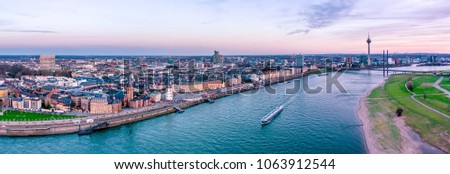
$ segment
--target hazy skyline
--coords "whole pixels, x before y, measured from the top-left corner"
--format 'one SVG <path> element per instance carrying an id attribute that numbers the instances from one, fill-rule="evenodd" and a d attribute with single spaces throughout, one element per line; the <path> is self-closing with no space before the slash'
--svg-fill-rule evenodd
<path id="1" fill-rule="evenodd" d="M 85 0 L 57 0 L 41 1 L 23 0 L 7 1 L 1 0 L 0 13 L 0 54 L 112 54 L 131 55 L 135 54 L 158 55 L 210 55 L 215 49 L 226 55 L 239 54 L 280 54 L 303 53 L 307 54 L 324 53 L 367 53 L 367 46 L 365 42 L 369 31 L 372 39 L 372 53 L 378 54 L 384 49 L 400 53 L 411 52 L 450 53 L 450 3 L 444 0 L 414 0 L 396 1 L 380 0 L 376 1 L 366 0 L 320 0 L 315 2 L 295 0 L 288 1 L 260 0 L 239 1 L 235 0 L 175 0 L 171 1 L 155 0 L 132 0 L 128 1 L 110 0 L 89 1 Z"/>

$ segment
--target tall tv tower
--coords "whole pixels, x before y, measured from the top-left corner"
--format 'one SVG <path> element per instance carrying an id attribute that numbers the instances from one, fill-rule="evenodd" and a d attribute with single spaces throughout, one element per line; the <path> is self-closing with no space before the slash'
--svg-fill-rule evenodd
<path id="1" fill-rule="evenodd" d="M 368 43 L 368 63 L 367 61 L 368 66 L 371 66 L 371 61 L 370 46 L 371 42 L 372 42 L 370 38 L 370 34 L 368 34 L 367 45 Z"/>

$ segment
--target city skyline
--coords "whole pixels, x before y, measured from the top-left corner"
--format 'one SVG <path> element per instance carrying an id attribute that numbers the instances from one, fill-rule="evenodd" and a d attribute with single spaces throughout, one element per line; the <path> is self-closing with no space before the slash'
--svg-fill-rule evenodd
<path id="1" fill-rule="evenodd" d="M 25 0 L 3 3 L 0 9 L 0 37 L 3 41 L 0 45 L 0 54 L 29 54 L 92 55 L 211 55 L 212 50 L 220 50 L 224 55 L 273 54 L 289 54 L 293 53 L 316 54 L 342 53 L 363 54 L 367 53 L 366 35 L 369 31 L 372 41 L 371 52 L 376 55 L 387 49 L 400 53 L 450 53 L 450 48 L 446 47 L 449 43 L 450 30 L 449 17 L 450 5 L 443 0 L 429 1 L 401 1 L 397 2 L 381 1 L 373 2 L 366 0 L 341 0 L 337 1 L 325 0 L 313 2 L 303 1 L 254 1 L 212 0 L 186 1 L 143 1 L 139 0 L 123 2 L 119 1 L 49 1 L 45 3 Z"/>

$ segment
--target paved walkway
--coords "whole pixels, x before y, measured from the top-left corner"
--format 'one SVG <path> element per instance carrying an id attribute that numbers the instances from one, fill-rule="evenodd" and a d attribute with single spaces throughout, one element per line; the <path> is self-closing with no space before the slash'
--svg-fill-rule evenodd
<path id="1" fill-rule="evenodd" d="M 439 85 L 442 81 L 444 78 L 445 77 L 442 77 L 434 83 L 433 86 L 434 87 L 439 90 L 445 93 L 447 96 L 448 97 L 450 98 L 450 92 L 443 88 Z"/>
<path id="2" fill-rule="evenodd" d="M 421 102 L 415 98 L 416 94 L 411 91 L 407 88 L 407 83 L 405 83 L 405 87 L 409 93 L 410 92 L 412 94 L 411 99 L 412 99 L 421 105 L 441 115 L 449 119 L 450 119 L 450 116 L 447 115 L 443 113 L 442 112 L 435 109 Z M 432 85 L 435 86 L 437 84 L 438 87 L 440 85 L 438 84 L 442 81 L 443 77 L 442 77 Z M 450 93 L 449 92 L 444 89 L 442 89 L 446 91 L 447 97 Z"/>

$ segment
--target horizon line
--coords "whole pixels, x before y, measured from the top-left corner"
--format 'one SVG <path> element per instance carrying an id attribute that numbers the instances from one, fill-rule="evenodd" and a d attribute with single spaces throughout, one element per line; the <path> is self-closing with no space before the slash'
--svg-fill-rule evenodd
<path id="1" fill-rule="evenodd" d="M 207 55 L 200 55 L 202 54 L 197 55 L 191 54 L 192 55 L 174 54 L 175 55 L 163 54 L 131 54 L 0 54 L 0 56 L 36 56 L 45 55 L 66 56 L 152 56 L 171 57 L 178 56 L 185 57 L 206 56 L 213 56 L 213 54 Z M 315 53 L 307 54 L 297 53 L 294 53 L 290 54 L 221 54 L 224 56 L 282 56 L 303 55 L 308 56 L 321 55 L 367 55 L 367 53 Z M 426 54 L 445 55 L 450 55 L 450 53 L 440 53 L 422 52 L 404 53 L 392 52 L 391 54 L 398 54 L 402 55 L 415 54 Z M 384 53 L 376 53 L 374 54 L 370 54 L 373 55 L 381 55 Z"/>

